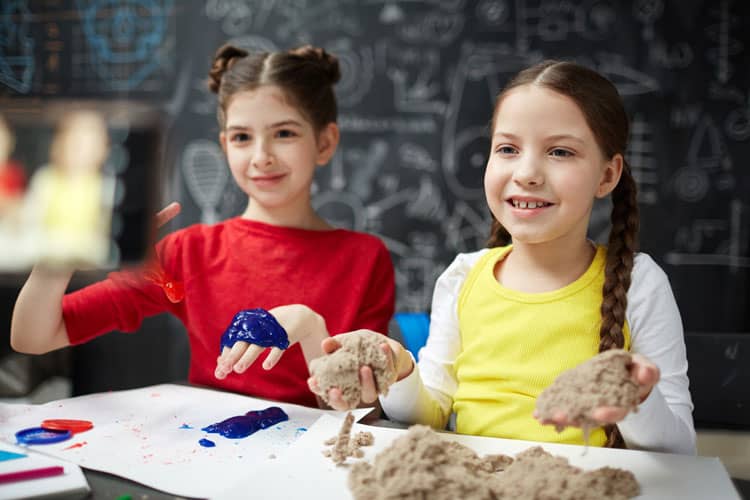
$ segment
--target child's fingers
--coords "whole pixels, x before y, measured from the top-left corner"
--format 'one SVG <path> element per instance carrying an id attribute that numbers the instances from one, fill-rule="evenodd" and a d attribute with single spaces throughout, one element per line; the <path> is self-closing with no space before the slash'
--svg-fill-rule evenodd
<path id="1" fill-rule="evenodd" d="M 658 381 L 660 377 L 660 372 L 659 368 L 645 357 L 639 354 L 632 355 L 631 375 L 632 379 L 638 384 L 638 392 L 641 403 L 647 398 Z"/>
<path id="2" fill-rule="evenodd" d="M 265 349 L 265 347 L 259 346 L 254 344 L 250 344 L 247 348 L 244 353 L 239 360 L 235 362 L 233 366 L 236 373 L 243 373 L 257 358 Z"/>
<path id="3" fill-rule="evenodd" d="M 619 422 L 627 416 L 628 412 L 627 408 L 617 407 L 600 407 L 591 411 L 589 416 L 591 419 L 601 423 L 612 424 Z"/>
<path id="4" fill-rule="evenodd" d="M 635 379 L 635 381 L 641 385 L 653 385 L 658 381 L 660 374 L 659 368 L 645 357 L 639 354 L 632 354 L 631 376 Z"/>
<path id="5" fill-rule="evenodd" d="M 280 359 L 284 353 L 284 350 L 275 347 L 272 348 L 263 364 L 263 367 L 265 370 L 269 370 L 275 366 Z"/>
<path id="6" fill-rule="evenodd" d="M 321 342 L 322 351 L 326 354 L 331 354 L 337 350 L 341 347 L 340 343 L 333 338 L 332 337 L 328 337 Z"/>
<path id="7" fill-rule="evenodd" d="M 361 389 L 361 397 L 362 401 L 369 404 L 373 402 L 377 399 L 378 395 L 373 373 L 373 372 L 370 366 L 361 366 L 359 373 L 359 377 Z"/>
<path id="8" fill-rule="evenodd" d="M 380 345 L 382 350 L 386 355 L 388 360 L 387 363 L 388 364 L 387 371 L 389 373 L 393 373 L 393 380 L 391 380 L 391 383 L 395 382 L 398 377 L 397 368 L 397 360 L 396 355 L 394 351 L 388 343 L 384 343 Z"/>
<path id="9" fill-rule="evenodd" d="M 176 202 L 172 202 L 165 207 L 161 210 L 155 215 L 155 223 L 157 228 L 161 227 L 172 219 L 181 212 L 181 205 Z"/>
<path id="10" fill-rule="evenodd" d="M 318 394 L 320 391 L 318 383 L 315 377 L 309 377 L 307 380 L 308 387 L 310 391 L 316 394 Z"/>
<path id="11" fill-rule="evenodd" d="M 219 379 L 224 379 L 232 370 L 231 364 L 227 362 L 228 357 L 231 349 L 227 347 L 223 347 L 221 355 L 217 359 L 217 366 L 215 370 L 215 377 Z"/>
<path id="12" fill-rule="evenodd" d="M 350 409 L 348 404 L 343 398 L 343 394 L 340 389 L 336 388 L 329 389 L 329 403 L 331 407 L 337 410 L 341 411 L 345 411 Z"/>

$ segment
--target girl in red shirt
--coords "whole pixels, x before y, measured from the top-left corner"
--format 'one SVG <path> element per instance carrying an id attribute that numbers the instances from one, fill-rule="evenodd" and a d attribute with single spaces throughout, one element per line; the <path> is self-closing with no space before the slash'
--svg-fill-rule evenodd
<path id="1" fill-rule="evenodd" d="M 219 139 L 235 182 L 248 197 L 248 205 L 241 215 L 213 225 L 196 224 L 168 235 L 156 245 L 156 260 L 140 272 L 112 272 L 106 280 L 64 296 L 72 271 L 54 274 L 35 266 L 16 300 L 11 330 L 11 345 L 20 352 L 40 353 L 87 341 L 110 330 L 135 331 L 144 317 L 168 311 L 180 319 L 187 329 L 191 348 L 189 381 L 254 396 L 314 406 L 317 402 L 306 386 L 308 360 L 322 354 L 321 341 L 329 335 L 364 328 L 385 333 L 394 309 L 394 274 L 388 251 L 381 241 L 373 236 L 331 227 L 312 207 L 310 190 L 315 169 L 328 163 L 340 142 L 333 85 L 340 79 L 338 59 L 321 49 L 308 46 L 284 52 L 254 54 L 227 44 L 217 51 L 210 73 L 209 88 L 218 94 Z M 288 334 L 290 346 L 284 350 L 238 341 L 220 351 L 221 336 L 239 311 L 258 308 L 268 310 Z M 162 224 L 176 215 L 180 207 L 173 203 L 157 216 Z"/>

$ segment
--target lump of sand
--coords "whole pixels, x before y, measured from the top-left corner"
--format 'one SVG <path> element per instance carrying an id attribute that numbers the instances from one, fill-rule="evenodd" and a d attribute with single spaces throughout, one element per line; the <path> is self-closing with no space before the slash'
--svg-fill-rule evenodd
<path id="1" fill-rule="evenodd" d="M 349 477 L 349 486 L 356 500 L 405 499 L 446 499 L 465 498 L 488 499 L 571 500 L 575 499 L 590 500 L 605 498 L 625 500 L 639 494 L 640 488 L 631 472 L 607 467 L 587 472 L 568 464 L 567 459 L 549 454 L 540 447 L 531 448 L 519 454 L 515 460 L 505 455 L 495 455 L 480 457 L 468 447 L 455 442 L 441 439 L 437 433 L 425 426 L 416 425 L 376 456 L 373 463 L 359 462 L 353 465 Z"/>
<path id="2" fill-rule="evenodd" d="M 536 402 L 537 417 L 541 419 L 552 419 L 557 412 L 565 412 L 568 420 L 577 422 L 583 429 L 597 427 L 599 423 L 589 418 L 591 411 L 601 406 L 622 407 L 636 412 L 639 402 L 637 384 L 632 380 L 629 369 L 632 362 L 630 353 L 619 348 L 603 352 L 572 369 L 565 371 L 556 378 L 553 383 L 540 394 Z"/>
<path id="3" fill-rule="evenodd" d="M 393 365 L 388 363 L 388 355 L 382 350 L 381 345 L 384 341 L 385 337 L 374 332 L 366 331 L 359 331 L 354 333 L 336 336 L 336 340 L 340 342 L 341 348 L 328 355 L 312 360 L 310 364 L 310 374 L 316 378 L 318 386 L 317 394 L 327 403 L 329 403 L 328 393 L 331 388 L 338 387 L 342 392 L 343 398 L 351 408 L 356 407 L 361 399 L 361 388 L 359 380 L 359 370 L 361 366 L 370 366 L 373 372 L 377 389 L 379 394 L 387 394 L 389 386 L 395 381 L 396 375 Z"/>

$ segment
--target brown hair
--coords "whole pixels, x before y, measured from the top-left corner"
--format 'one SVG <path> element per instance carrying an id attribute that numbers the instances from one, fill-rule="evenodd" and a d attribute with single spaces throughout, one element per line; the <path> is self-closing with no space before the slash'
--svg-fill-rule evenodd
<path id="1" fill-rule="evenodd" d="M 627 144 L 629 124 L 622 100 L 613 84 L 595 71 L 574 63 L 547 60 L 520 72 L 503 90 L 497 97 L 492 121 L 493 129 L 496 113 L 503 98 L 511 89 L 524 85 L 535 85 L 549 89 L 572 99 L 582 112 L 604 156 L 609 159 L 618 154 L 624 155 Z M 627 302 L 627 294 L 631 281 L 631 273 L 636 249 L 639 223 L 636 186 L 629 165 L 624 162 L 621 178 L 612 193 L 611 229 L 609 235 L 605 272 L 605 281 L 602 292 L 600 339 L 599 352 L 624 345 L 623 329 Z M 508 243 L 508 232 L 494 218 L 488 243 L 490 247 Z"/>
<path id="2" fill-rule="evenodd" d="M 274 85 L 280 87 L 287 98 L 312 124 L 316 132 L 337 119 L 337 108 L 333 85 L 339 81 L 341 75 L 337 58 L 322 49 L 308 45 L 282 52 L 249 52 L 226 43 L 217 50 L 209 74 L 208 88 L 218 94 L 219 102 L 217 113 L 219 125 L 223 129 L 226 123 L 226 112 L 233 96 L 238 92 L 254 90 L 263 85 Z"/>

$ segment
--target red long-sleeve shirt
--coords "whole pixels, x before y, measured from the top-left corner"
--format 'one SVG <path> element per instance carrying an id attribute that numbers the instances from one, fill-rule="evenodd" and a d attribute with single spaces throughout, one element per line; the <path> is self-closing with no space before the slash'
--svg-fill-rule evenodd
<path id="1" fill-rule="evenodd" d="M 136 331 L 145 317 L 168 311 L 179 318 L 187 329 L 191 350 L 189 382 L 270 399 L 313 406 L 317 402 L 305 383 L 309 373 L 299 345 L 291 346 L 272 370 L 266 372 L 261 366 L 265 353 L 243 374 L 231 374 L 222 381 L 214 377 L 221 336 L 236 313 L 243 309 L 258 308 L 271 309 L 277 306 L 296 303 L 305 304 L 323 316 L 331 335 L 362 328 L 385 333 L 394 310 L 395 291 L 393 267 L 386 247 L 375 236 L 344 230 L 318 231 L 279 227 L 236 217 L 212 226 L 194 225 L 168 235 L 157 244 L 157 257 L 167 276 L 184 286 L 184 299 L 172 304 L 161 287 L 133 272 L 112 272 L 106 280 L 66 295 L 63 300 L 63 315 L 71 344 L 79 344 L 112 330 Z"/>

